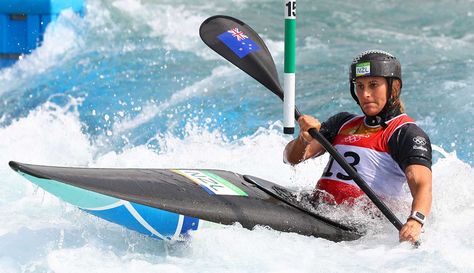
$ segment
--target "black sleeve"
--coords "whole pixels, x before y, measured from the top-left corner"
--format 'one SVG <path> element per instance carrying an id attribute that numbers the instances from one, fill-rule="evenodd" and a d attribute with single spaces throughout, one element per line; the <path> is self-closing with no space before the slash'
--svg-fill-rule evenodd
<path id="1" fill-rule="evenodd" d="M 327 120 L 321 124 L 320 133 L 331 143 L 332 143 L 336 136 L 339 130 L 345 122 L 346 122 L 357 115 L 355 115 L 347 112 L 341 112 L 331 117 Z"/>
<path id="2" fill-rule="evenodd" d="M 396 161 L 402 170 L 404 171 L 407 166 L 414 164 L 426 166 L 431 169 L 432 161 L 432 152 L 430 140 L 425 132 L 415 124 L 410 123 L 403 126 L 396 130 L 389 140 L 388 144 L 392 158 Z"/>

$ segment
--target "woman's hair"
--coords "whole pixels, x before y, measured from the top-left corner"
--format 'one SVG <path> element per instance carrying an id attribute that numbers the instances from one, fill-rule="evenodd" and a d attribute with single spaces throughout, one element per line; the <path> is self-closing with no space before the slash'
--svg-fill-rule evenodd
<path id="1" fill-rule="evenodd" d="M 392 84 L 392 98 L 394 99 L 393 103 L 393 107 L 398 107 L 401 113 L 404 113 L 405 111 L 405 107 L 403 102 L 400 97 L 401 91 L 401 84 L 400 80 L 396 79 L 393 79 Z"/>

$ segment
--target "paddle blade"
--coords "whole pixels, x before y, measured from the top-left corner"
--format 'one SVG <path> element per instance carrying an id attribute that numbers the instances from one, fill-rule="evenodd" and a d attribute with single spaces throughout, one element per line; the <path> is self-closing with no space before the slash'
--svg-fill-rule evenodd
<path id="1" fill-rule="evenodd" d="M 219 15 L 208 18 L 204 21 L 200 28 L 200 37 L 210 48 L 258 81 L 283 100 L 283 92 L 278 79 L 278 76 L 274 62 L 268 49 L 264 42 L 254 30 L 240 20 L 228 16 Z"/>

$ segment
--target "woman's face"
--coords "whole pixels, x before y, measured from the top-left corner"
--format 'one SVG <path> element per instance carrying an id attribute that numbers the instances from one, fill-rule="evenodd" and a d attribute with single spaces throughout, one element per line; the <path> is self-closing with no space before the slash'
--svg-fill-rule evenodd
<path id="1" fill-rule="evenodd" d="M 364 113 L 369 116 L 374 116 L 378 114 L 384 107 L 387 101 L 387 93 L 388 83 L 384 77 L 360 77 L 356 79 L 356 96 L 358 97 L 359 103 Z"/>

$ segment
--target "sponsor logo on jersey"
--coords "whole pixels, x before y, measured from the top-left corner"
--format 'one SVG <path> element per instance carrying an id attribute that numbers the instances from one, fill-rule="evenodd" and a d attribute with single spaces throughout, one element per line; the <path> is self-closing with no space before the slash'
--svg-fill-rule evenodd
<path id="1" fill-rule="evenodd" d="M 415 145 L 411 148 L 419 150 L 428 151 L 428 149 L 422 146 L 419 146 Z"/>
<path id="2" fill-rule="evenodd" d="M 422 146 L 427 144 L 427 142 L 425 138 L 420 136 L 417 136 L 413 138 L 413 142 L 417 145 L 418 145 Z"/>
<path id="3" fill-rule="evenodd" d="M 350 135 L 346 137 L 343 140 L 343 142 L 350 143 L 354 143 L 361 140 L 361 139 L 366 138 L 370 138 L 370 135 Z"/>
<path id="4" fill-rule="evenodd" d="M 248 196 L 248 194 L 230 182 L 223 178 L 209 171 L 193 170 L 172 170 L 172 171 L 185 177 L 189 179 L 203 188 L 207 193 L 214 195 L 225 195 L 244 196 Z"/>
<path id="5" fill-rule="evenodd" d="M 424 147 L 427 143 L 426 139 L 424 137 L 420 136 L 417 136 L 412 139 L 415 145 L 411 148 L 419 150 L 427 151 L 429 150 L 425 147 Z"/>

